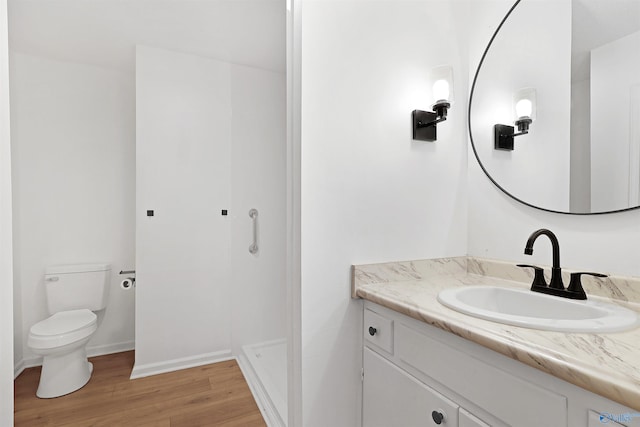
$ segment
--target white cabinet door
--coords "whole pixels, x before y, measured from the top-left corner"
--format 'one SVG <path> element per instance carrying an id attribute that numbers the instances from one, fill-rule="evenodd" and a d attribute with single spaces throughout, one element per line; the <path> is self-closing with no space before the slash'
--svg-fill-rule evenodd
<path id="1" fill-rule="evenodd" d="M 440 425 L 444 427 L 458 426 L 458 405 L 436 392 L 369 349 L 365 347 L 364 352 L 363 414 L 363 427 L 370 427 L 420 427 Z M 439 425 L 436 421 L 441 416 L 443 417 Z"/>
<path id="2" fill-rule="evenodd" d="M 459 413 L 459 427 L 491 427 L 490 425 L 484 422 L 472 414 L 467 411 L 463 408 L 460 408 Z"/>

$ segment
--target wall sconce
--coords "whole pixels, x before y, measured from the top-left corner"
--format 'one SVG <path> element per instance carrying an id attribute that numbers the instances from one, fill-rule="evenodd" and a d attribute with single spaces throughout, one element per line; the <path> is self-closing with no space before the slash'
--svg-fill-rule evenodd
<path id="1" fill-rule="evenodd" d="M 413 139 L 421 141 L 434 141 L 437 139 L 436 124 L 446 120 L 448 111 L 453 101 L 453 72 L 451 67 L 446 66 L 433 69 L 430 74 L 430 79 L 433 83 L 433 91 L 432 91 L 434 103 L 432 105 L 433 112 L 418 110 L 412 111 L 413 135 Z"/>
<path id="2" fill-rule="evenodd" d="M 511 126 L 499 124 L 494 125 L 494 148 L 498 150 L 503 150 L 512 151 L 514 148 L 514 138 L 518 136 L 528 134 L 529 128 L 535 117 L 536 111 L 536 91 L 532 88 L 526 88 L 517 92 L 514 98 L 514 106 L 516 119 L 514 122 L 518 129 L 518 133 L 515 133 L 515 128 Z"/>

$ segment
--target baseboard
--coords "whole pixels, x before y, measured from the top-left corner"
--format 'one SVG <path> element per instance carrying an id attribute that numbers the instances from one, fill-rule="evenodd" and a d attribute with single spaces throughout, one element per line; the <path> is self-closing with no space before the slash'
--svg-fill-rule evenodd
<path id="1" fill-rule="evenodd" d="M 286 425 L 281 418 L 275 406 L 264 388 L 255 371 L 244 354 L 242 354 L 237 357 L 237 361 L 240 368 L 256 402 L 263 417 L 268 427 L 285 427 Z"/>
<path id="2" fill-rule="evenodd" d="M 135 346 L 135 341 L 127 341 L 125 342 L 104 345 L 92 346 L 87 347 L 87 356 L 92 357 L 105 355 L 127 351 L 134 350 Z M 17 363 L 14 368 L 14 379 L 25 370 L 25 369 L 42 365 L 42 356 L 31 356 L 33 357 L 25 358 Z"/>
<path id="3" fill-rule="evenodd" d="M 21 366 L 22 367 L 20 372 L 24 371 L 26 369 L 34 367 L 41 366 L 43 358 L 40 356 L 34 356 L 32 357 L 26 358 L 19 362 L 16 366 Z"/>
<path id="4" fill-rule="evenodd" d="M 87 347 L 87 356 L 90 357 L 100 356 L 110 354 L 134 350 L 135 348 L 135 341 L 128 341 L 124 342 L 111 344 L 95 346 L 91 346 Z"/>
<path id="5" fill-rule="evenodd" d="M 130 379 L 135 379 L 190 368 L 228 360 L 234 359 L 230 350 L 223 350 L 221 351 L 183 358 L 170 360 L 161 362 L 141 365 L 135 363 L 131 374 Z"/>
<path id="6" fill-rule="evenodd" d="M 26 368 L 24 361 L 25 360 L 20 360 L 14 367 L 14 381 Z"/>

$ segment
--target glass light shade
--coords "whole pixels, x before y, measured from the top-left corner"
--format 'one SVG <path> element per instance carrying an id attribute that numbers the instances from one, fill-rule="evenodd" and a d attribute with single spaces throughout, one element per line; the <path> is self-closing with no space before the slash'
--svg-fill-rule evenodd
<path id="1" fill-rule="evenodd" d="M 431 70 L 429 74 L 429 81 L 432 82 L 432 104 L 439 103 L 437 102 L 445 101 L 451 104 L 453 103 L 453 94 L 454 90 L 453 81 L 453 69 L 449 66 L 439 66 Z"/>
<path id="2" fill-rule="evenodd" d="M 517 102 L 515 107 L 516 111 L 516 116 L 519 118 L 526 117 L 530 117 L 532 112 L 532 102 L 528 99 L 522 99 L 518 101 Z"/>
<path id="3" fill-rule="evenodd" d="M 536 117 L 536 90 L 533 88 L 525 88 L 518 90 L 514 96 L 514 108 L 515 120 L 518 120 L 522 118 L 527 117 L 533 121 Z"/>
<path id="4" fill-rule="evenodd" d="M 434 82 L 433 87 L 433 95 L 436 102 L 443 100 L 448 101 L 450 92 L 449 89 L 449 83 L 443 79 L 439 79 Z"/>

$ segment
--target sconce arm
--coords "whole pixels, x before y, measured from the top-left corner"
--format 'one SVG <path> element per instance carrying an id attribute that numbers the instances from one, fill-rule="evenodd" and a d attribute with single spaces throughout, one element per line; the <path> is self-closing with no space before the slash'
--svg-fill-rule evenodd
<path id="1" fill-rule="evenodd" d="M 507 125 L 497 124 L 494 127 L 494 148 L 498 150 L 512 151 L 514 148 L 514 138 L 518 136 L 529 134 L 529 129 L 532 119 L 528 117 L 523 117 L 514 122 L 519 132 L 515 134 L 515 127 Z"/>
<path id="2" fill-rule="evenodd" d="M 527 131 L 523 131 L 518 133 L 515 133 L 509 136 L 514 137 L 515 137 L 528 134 L 528 129 Z"/>
<path id="3" fill-rule="evenodd" d="M 419 128 L 429 127 L 441 122 L 446 121 L 447 118 L 445 114 L 445 116 L 436 118 L 435 120 L 432 120 L 426 123 L 424 123 L 420 120 L 417 121 L 416 126 Z"/>

